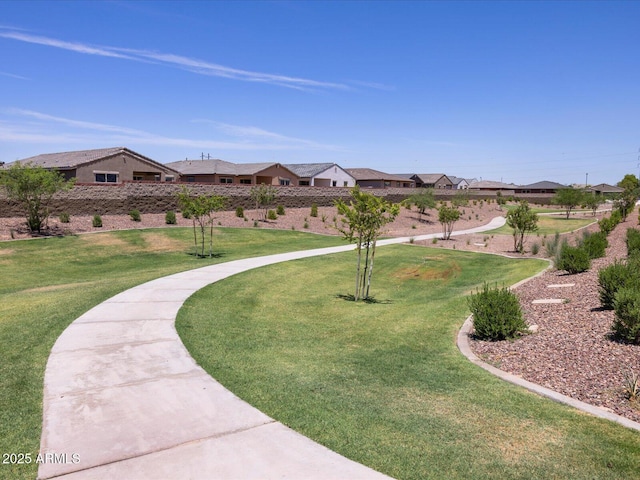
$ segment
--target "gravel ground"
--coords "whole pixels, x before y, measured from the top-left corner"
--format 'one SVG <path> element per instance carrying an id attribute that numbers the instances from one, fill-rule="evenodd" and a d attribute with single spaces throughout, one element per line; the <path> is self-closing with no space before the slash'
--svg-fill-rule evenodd
<path id="1" fill-rule="evenodd" d="M 610 339 L 609 335 L 615 312 L 601 310 L 598 293 L 598 270 L 608 265 L 618 258 L 626 257 L 625 237 L 627 228 L 637 226 L 637 214 L 632 214 L 610 234 L 606 257 L 594 260 L 590 270 L 581 274 L 571 275 L 555 270 L 549 270 L 515 289 L 529 325 L 537 325 L 537 332 L 512 341 L 491 342 L 475 340 L 470 341 L 471 348 L 478 357 L 502 370 L 521 376 L 525 379 L 587 403 L 607 409 L 635 421 L 640 421 L 640 405 L 630 402 L 625 395 L 624 384 L 625 372 L 633 371 L 640 374 L 640 346 L 619 343 Z M 562 304 L 532 304 L 537 299 L 562 299 Z M 548 286 L 560 284 L 567 286 L 558 288 Z"/>
<path id="2" fill-rule="evenodd" d="M 625 236 L 626 228 L 637 225 L 637 215 L 632 214 L 626 223 L 620 224 L 610 235 L 606 258 L 595 260 L 588 272 L 570 276 L 552 269 L 516 288 L 528 325 L 538 325 L 538 332 L 513 341 L 497 342 L 471 341 L 471 348 L 479 357 L 503 370 L 519 375 L 526 379 L 582 401 L 608 409 L 636 421 L 640 421 L 640 408 L 631 404 L 624 395 L 624 373 L 630 369 L 640 373 L 640 346 L 625 345 L 611 341 L 608 335 L 613 319 L 613 312 L 600 310 L 597 281 L 598 269 L 626 255 Z M 93 228 L 91 216 L 72 216 L 70 224 L 63 224 L 53 216 L 49 221 L 48 235 L 74 234 L 122 229 L 166 227 L 164 214 L 142 214 L 142 222 L 133 222 L 128 215 L 104 215 L 102 228 Z M 258 222 L 259 228 L 292 229 L 330 235 L 339 235 L 334 226 L 334 217 L 339 221 L 335 207 L 318 207 L 318 217 L 310 217 L 310 209 L 287 209 L 286 214 L 274 221 Z M 426 246 L 513 255 L 513 242 L 510 235 L 475 234 L 453 238 L 447 241 L 421 242 Z M 387 227 L 387 236 L 413 236 L 441 232 L 441 226 L 432 212 L 430 216 L 422 216 L 414 210 L 402 209 L 399 217 Z M 456 231 L 486 224 L 490 219 L 504 214 L 496 204 L 484 204 L 464 208 L 465 214 L 455 225 Z M 252 227 L 261 216 L 259 211 L 245 210 L 246 221 L 235 216 L 235 212 L 221 212 L 215 215 L 215 224 L 231 227 Z M 30 237 L 22 218 L 0 218 L 0 241 Z M 564 304 L 531 304 L 534 299 L 561 298 Z M 542 238 L 531 234 L 524 245 L 529 250 L 534 243 L 542 244 Z M 191 226 L 191 222 L 177 214 L 178 226 Z M 571 284 L 571 287 L 549 288 L 550 284 Z M 545 256 L 545 250 L 543 246 L 537 256 Z M 571 239 L 580 233 L 566 235 Z M 587 230 L 597 230 L 596 224 Z M 530 250 L 524 256 L 533 256 Z"/>

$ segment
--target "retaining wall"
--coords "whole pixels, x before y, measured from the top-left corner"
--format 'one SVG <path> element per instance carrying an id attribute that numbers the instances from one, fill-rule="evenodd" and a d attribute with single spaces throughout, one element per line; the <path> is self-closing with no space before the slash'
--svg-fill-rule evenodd
<path id="1" fill-rule="evenodd" d="M 169 210 L 178 211 L 177 195 L 185 185 L 195 195 L 221 195 L 228 198 L 227 209 L 232 210 L 239 206 L 248 209 L 255 208 L 255 204 L 250 197 L 251 186 L 237 185 L 190 184 L 143 182 L 129 182 L 116 185 L 77 184 L 69 191 L 56 193 L 50 204 L 50 211 L 54 215 L 64 212 L 74 215 L 87 215 L 126 214 L 135 208 L 142 213 L 163 213 Z M 349 200 L 351 189 L 340 187 L 303 187 L 284 186 L 276 187 L 277 193 L 276 204 L 280 204 L 287 208 L 308 207 L 314 202 L 319 206 L 332 206 L 337 199 Z M 407 188 L 391 188 L 383 189 L 365 188 L 364 190 L 391 202 L 399 202 L 421 189 Z M 23 214 L 19 204 L 8 199 L 4 193 L 0 191 L 0 217 L 8 217 L 19 216 Z M 526 199 L 531 203 L 548 203 L 550 196 L 530 194 L 519 196 Z M 469 192 L 469 199 L 478 199 L 495 198 L 495 192 Z M 451 199 L 457 191 L 436 191 L 436 199 Z"/>

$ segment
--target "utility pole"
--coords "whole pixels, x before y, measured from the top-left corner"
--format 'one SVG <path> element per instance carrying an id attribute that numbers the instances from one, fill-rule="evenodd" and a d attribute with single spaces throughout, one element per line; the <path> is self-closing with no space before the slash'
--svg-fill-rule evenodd
<path id="1" fill-rule="evenodd" d="M 586 173 L 585 184 L 585 188 L 589 187 L 588 186 L 588 172 Z"/>

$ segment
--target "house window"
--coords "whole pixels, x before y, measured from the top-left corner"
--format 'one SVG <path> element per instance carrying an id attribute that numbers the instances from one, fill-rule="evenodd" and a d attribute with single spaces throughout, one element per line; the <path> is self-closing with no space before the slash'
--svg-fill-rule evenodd
<path id="1" fill-rule="evenodd" d="M 280 178 L 279 180 L 279 184 L 282 186 L 289 186 L 290 184 L 290 179 L 286 178 Z"/>
<path id="2" fill-rule="evenodd" d="M 223 184 L 232 184 L 233 182 L 233 178 L 227 177 L 221 177 L 220 179 L 220 183 Z"/>
<path id="3" fill-rule="evenodd" d="M 168 182 L 173 182 L 175 180 L 174 176 L 170 175 L 166 175 L 165 177 L 165 181 Z"/>
<path id="4" fill-rule="evenodd" d="M 144 178 L 142 176 L 138 176 L 134 175 L 133 178 L 134 181 L 142 181 Z"/>
<path id="5" fill-rule="evenodd" d="M 187 176 L 187 182 L 192 183 L 196 182 L 195 181 L 195 176 Z"/>
<path id="6" fill-rule="evenodd" d="M 240 184 L 249 185 L 251 184 L 251 179 L 240 179 Z"/>
<path id="7" fill-rule="evenodd" d="M 310 181 L 306 180 L 300 180 L 299 182 L 299 186 L 310 186 Z"/>
<path id="8" fill-rule="evenodd" d="M 154 176 L 154 180 L 157 182 L 161 181 L 161 175 L 159 174 L 155 174 Z"/>
<path id="9" fill-rule="evenodd" d="M 337 181 L 335 180 L 333 181 L 332 182 L 332 186 L 335 187 L 337 186 Z"/>
<path id="10" fill-rule="evenodd" d="M 344 181 L 343 184 L 344 187 L 348 187 L 348 181 Z"/>
<path id="11" fill-rule="evenodd" d="M 100 173 L 95 173 L 95 182 L 98 183 L 117 183 L 118 179 L 118 174 L 116 173 L 110 173 L 102 172 Z"/>

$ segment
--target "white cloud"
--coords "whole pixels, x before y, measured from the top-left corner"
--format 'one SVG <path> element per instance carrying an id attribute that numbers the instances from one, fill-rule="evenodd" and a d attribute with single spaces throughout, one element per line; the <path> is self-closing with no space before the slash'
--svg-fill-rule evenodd
<path id="1" fill-rule="evenodd" d="M 1 72 L 0 70 L 0 75 L 3 76 L 16 79 L 23 80 L 30 80 L 29 78 L 22 76 L 5 72 Z"/>
<path id="2" fill-rule="evenodd" d="M 181 68 L 194 73 L 251 82 L 258 82 L 301 90 L 327 89 L 340 90 L 351 90 L 347 84 L 328 82 L 289 76 L 238 69 L 202 60 L 169 53 L 163 53 L 144 50 L 130 49 L 106 46 L 95 46 L 81 43 L 64 41 L 20 32 L 13 30 L 0 31 L 0 37 L 30 43 L 62 49 L 84 54 L 124 59 L 141 62 L 151 62 L 173 67 Z"/>

